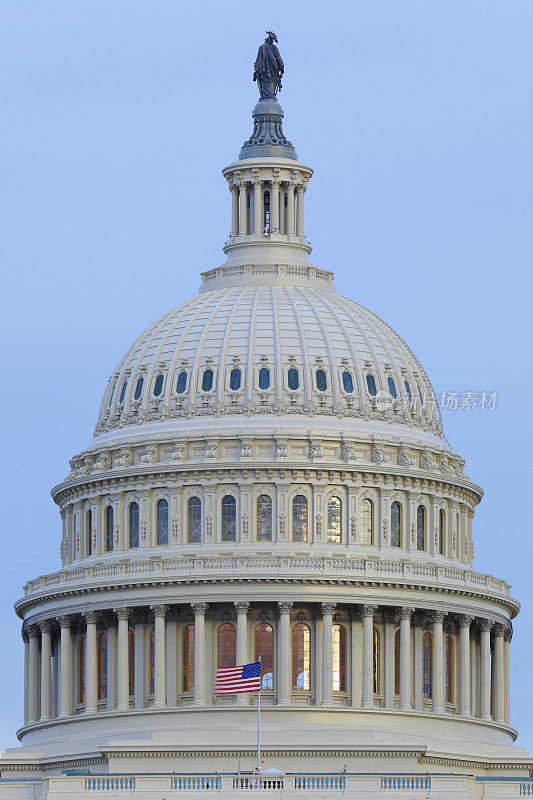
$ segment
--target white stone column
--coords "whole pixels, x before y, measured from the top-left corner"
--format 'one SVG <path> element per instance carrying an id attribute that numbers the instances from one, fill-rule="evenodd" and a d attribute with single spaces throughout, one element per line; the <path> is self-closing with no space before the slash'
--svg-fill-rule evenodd
<path id="1" fill-rule="evenodd" d="M 373 673 L 374 669 L 373 650 L 373 616 L 378 607 L 364 604 L 362 609 L 363 629 L 363 653 L 362 658 L 363 664 L 362 687 L 362 708 L 374 708 Z"/>
<path id="2" fill-rule="evenodd" d="M 274 179 L 271 183 L 271 192 L 270 190 L 271 200 L 270 204 L 271 208 L 270 232 L 279 232 L 280 228 L 280 185 L 279 180 Z"/>
<path id="3" fill-rule="evenodd" d="M 239 231 L 239 187 L 233 183 L 230 187 L 232 205 L 231 228 L 231 236 L 234 237 L 238 235 Z"/>
<path id="4" fill-rule="evenodd" d="M 512 637 L 512 629 L 508 627 L 505 631 L 504 636 L 504 721 L 508 724 L 510 724 L 510 645 Z"/>
<path id="5" fill-rule="evenodd" d="M 490 634 L 493 623 L 486 619 L 480 620 L 480 713 L 480 717 L 485 720 L 491 719 L 491 663 L 490 640 Z"/>
<path id="6" fill-rule="evenodd" d="M 85 649 L 85 712 L 91 714 L 97 712 L 97 629 L 98 613 L 95 611 L 89 611 L 84 613 L 86 624 Z"/>
<path id="7" fill-rule="evenodd" d="M 385 708 L 390 709 L 394 709 L 395 705 L 395 631 L 396 609 L 382 609 L 382 613 L 384 621 L 384 684 Z"/>
<path id="8" fill-rule="evenodd" d="M 433 614 L 433 639 L 432 662 L 432 711 L 436 713 L 444 713 L 444 660 L 443 621 L 448 612 L 436 611 Z"/>
<path id="9" fill-rule="evenodd" d="M 287 198 L 286 221 L 286 233 L 289 235 L 294 235 L 295 231 L 295 203 L 294 184 L 290 181 L 287 186 Z"/>
<path id="10" fill-rule="evenodd" d="M 304 200 L 305 186 L 301 184 L 297 188 L 297 215 L 296 232 L 299 237 L 304 237 Z"/>
<path id="11" fill-rule="evenodd" d="M 504 636 L 505 628 L 501 623 L 494 626 L 494 709 L 493 716 L 496 721 L 502 723 L 505 721 L 505 697 L 504 642 Z"/>
<path id="12" fill-rule="evenodd" d="M 333 704 L 333 615 L 337 603 L 321 602 L 322 618 L 322 706 L 330 706 Z"/>
<path id="13" fill-rule="evenodd" d="M 165 631 L 165 616 L 169 608 L 167 605 L 155 605 L 150 607 L 154 615 L 155 658 L 154 691 L 154 708 L 164 708 L 166 705 L 166 654 Z"/>
<path id="14" fill-rule="evenodd" d="M 403 607 L 400 612 L 400 665 L 399 688 L 399 709 L 402 711 L 408 711 L 412 710 L 411 701 L 411 616 L 413 612 L 412 608 Z"/>
<path id="15" fill-rule="evenodd" d="M 359 608 L 355 606 L 350 606 L 351 634 L 351 704 L 352 708 L 357 708 L 361 706 L 362 698 L 362 673 L 361 654 L 362 650 L 361 643 L 361 617 Z"/>
<path id="16" fill-rule="evenodd" d="M 422 613 L 417 613 L 413 621 L 414 625 L 414 707 L 416 711 L 423 711 L 423 666 L 422 662 L 423 658 L 423 638 L 425 622 L 425 617 Z"/>
<path id="17" fill-rule="evenodd" d="M 195 627 L 194 632 L 194 705 L 199 706 L 204 706 L 206 702 L 205 677 L 205 615 L 208 605 L 205 603 L 198 602 L 191 604 L 194 614 L 194 623 Z"/>
<path id="18" fill-rule="evenodd" d="M 118 620 L 117 663 L 118 661 L 117 684 L 117 710 L 121 711 L 125 711 L 129 709 L 129 663 L 128 640 L 128 622 L 131 611 L 129 608 L 119 608 L 113 610 Z M 157 653 L 157 638 L 156 640 L 156 655 Z M 156 668 L 157 666 L 157 654 L 156 656 Z"/>
<path id="19" fill-rule="evenodd" d="M 57 639 L 53 643 L 53 657 L 52 680 L 52 715 L 54 718 L 58 716 L 59 696 L 59 664 L 60 652 L 59 643 Z"/>
<path id="20" fill-rule="evenodd" d="M 248 663 L 248 611 L 251 603 L 244 601 L 238 601 L 234 603 L 237 614 L 236 639 L 236 664 L 239 666 Z M 239 705 L 247 705 L 249 702 L 249 693 L 238 693 L 236 696 L 236 703 Z"/>
<path id="21" fill-rule="evenodd" d="M 263 215 L 262 212 L 263 205 L 262 200 L 262 181 L 258 179 L 253 179 L 253 234 L 261 234 L 263 225 L 262 220 Z"/>
<path id="22" fill-rule="evenodd" d="M 29 634 L 26 628 L 22 628 L 21 634 L 24 644 L 24 725 L 28 724 L 29 720 L 29 695 L 30 667 L 29 669 L 30 661 Z"/>
<path id="23" fill-rule="evenodd" d="M 59 716 L 61 718 L 70 716 L 72 712 L 72 690 L 71 679 L 72 675 L 71 666 L 71 617 L 66 615 L 59 618 L 60 632 L 60 711 Z"/>
<path id="24" fill-rule="evenodd" d="M 239 235 L 243 236 L 247 234 L 247 190 L 246 183 L 243 181 L 239 183 Z"/>
<path id="25" fill-rule="evenodd" d="M 145 688 L 144 684 L 145 668 L 146 661 L 144 643 L 145 627 L 144 625 L 145 619 L 141 612 L 137 612 L 134 621 L 135 644 L 134 669 L 135 697 L 135 709 L 142 709 L 144 706 L 144 694 Z"/>
<path id="26" fill-rule="evenodd" d="M 52 714 L 52 695 L 51 672 L 51 623 L 48 619 L 39 623 L 39 627 L 41 632 L 41 661 L 40 720 L 47 720 L 51 718 Z"/>
<path id="27" fill-rule="evenodd" d="M 29 644 L 29 723 L 38 721 L 40 716 L 39 701 L 40 684 L 39 653 L 39 628 L 35 625 L 28 627 Z"/>
<path id="28" fill-rule="evenodd" d="M 470 662 L 470 627 L 473 617 L 464 615 L 459 618 L 460 633 L 459 634 L 459 715 L 467 717 L 471 716 L 471 697 L 470 674 L 471 667 Z"/>
<path id="29" fill-rule="evenodd" d="M 479 683 L 477 667 L 477 642 L 471 630 L 470 641 L 470 693 L 471 713 L 474 718 L 478 712 L 478 693 Z"/>
<path id="30" fill-rule="evenodd" d="M 279 616 L 278 631 L 279 653 L 278 688 L 278 705 L 288 705 L 291 701 L 291 670 L 292 656 L 290 622 L 290 614 L 293 603 L 288 601 L 278 601 Z"/>

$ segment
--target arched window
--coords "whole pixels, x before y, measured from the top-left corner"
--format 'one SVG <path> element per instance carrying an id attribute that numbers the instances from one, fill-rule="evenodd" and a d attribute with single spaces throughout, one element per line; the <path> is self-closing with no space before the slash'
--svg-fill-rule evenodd
<path id="1" fill-rule="evenodd" d="M 239 389 L 241 385 L 241 370 L 238 368 L 233 368 L 230 373 L 230 389 L 235 391 Z"/>
<path id="2" fill-rule="evenodd" d="M 260 495 L 257 500 L 257 513 L 256 536 L 257 541 L 272 541 L 272 501 L 269 495 Z"/>
<path id="3" fill-rule="evenodd" d="M 106 535 L 106 551 L 113 551 L 113 532 L 114 534 L 113 510 L 112 506 L 107 506 L 105 513 Z"/>
<path id="4" fill-rule="evenodd" d="M 87 556 L 92 555 L 92 510 L 89 509 L 86 513 L 86 550 Z"/>
<path id="5" fill-rule="evenodd" d="M 128 381 L 124 381 L 122 385 L 122 386 L 119 398 L 119 403 L 121 404 L 124 402 L 127 386 Z"/>
<path id="6" fill-rule="evenodd" d="M 155 628 L 151 628 L 149 635 L 149 693 L 153 695 L 154 694 L 155 680 Z"/>
<path id="7" fill-rule="evenodd" d="M 379 694 L 381 685 L 381 663 L 380 640 L 380 633 L 378 629 L 374 627 L 373 632 L 373 690 L 374 694 Z"/>
<path id="8" fill-rule="evenodd" d="M 137 381 L 134 394 L 134 399 L 138 401 L 141 397 L 144 381 L 144 379 L 141 375 Z"/>
<path id="9" fill-rule="evenodd" d="M 404 383 L 405 388 L 409 403 L 413 402 L 412 401 L 412 396 L 410 386 L 407 380 L 405 380 Z"/>
<path id="10" fill-rule="evenodd" d="M 236 630 L 234 625 L 230 623 L 225 623 L 219 626 L 218 631 L 217 664 L 219 668 L 230 668 L 236 666 Z"/>
<path id="11" fill-rule="evenodd" d="M 297 623 L 292 627 L 292 688 L 295 690 L 310 690 L 310 630 L 307 624 Z"/>
<path id="12" fill-rule="evenodd" d="M 400 688 L 400 630 L 397 630 L 395 634 L 394 645 L 395 673 L 395 694 L 399 696 Z"/>
<path id="13" fill-rule="evenodd" d="M 327 391 L 327 379 L 326 372 L 322 369 L 318 369 L 316 372 L 316 385 L 318 391 Z"/>
<path id="14" fill-rule="evenodd" d="M 271 625 L 267 623 L 260 623 L 255 627 L 254 636 L 254 659 L 256 662 L 261 658 L 261 689 L 273 689 L 273 668 L 274 662 L 273 639 L 273 629 Z"/>
<path id="15" fill-rule="evenodd" d="M 190 498 L 189 498 L 187 506 L 187 539 L 188 543 L 201 543 L 201 499 L 195 496 Z"/>
<path id="16" fill-rule="evenodd" d="M 263 199 L 264 205 L 264 209 L 263 232 L 270 232 L 270 192 L 265 190 Z"/>
<path id="17" fill-rule="evenodd" d="M 442 509 L 440 509 L 439 514 L 439 554 L 444 556 L 445 548 L 445 540 L 446 518 L 445 511 Z"/>
<path id="18" fill-rule="evenodd" d="M 420 399 L 420 401 L 423 409 L 424 405 L 424 397 L 423 397 L 421 389 L 418 383 L 416 384 L 417 388 Z"/>
<path id="19" fill-rule="evenodd" d="M 396 547 L 401 547 L 401 508 L 399 503 L 395 501 L 391 506 L 391 546 Z"/>
<path id="20" fill-rule="evenodd" d="M 85 636 L 82 635 L 79 640 L 78 649 L 78 663 L 79 667 L 78 672 L 78 680 L 79 684 L 78 695 L 79 695 L 78 702 L 81 704 L 85 702 Z"/>
<path id="21" fill-rule="evenodd" d="M 361 538 L 361 544 L 369 545 L 373 545 L 373 536 L 374 514 L 373 503 L 369 498 L 365 498 L 361 501 L 360 508 Z"/>
<path id="22" fill-rule="evenodd" d="M 417 509 L 417 550 L 424 551 L 425 549 L 425 529 L 426 511 L 424 506 L 419 505 Z"/>
<path id="23" fill-rule="evenodd" d="M 426 699 L 430 699 L 432 695 L 432 634 L 429 632 L 424 632 L 422 640 L 422 696 Z"/>
<path id="24" fill-rule="evenodd" d="M 168 503 L 166 499 L 162 499 L 157 502 L 156 510 L 157 522 L 157 529 L 156 533 L 157 537 L 157 545 L 168 545 Z"/>
<path id="25" fill-rule="evenodd" d="M 389 376 L 387 380 L 389 392 L 392 398 L 395 399 L 397 398 L 397 392 L 395 383 L 392 377 Z"/>
<path id="26" fill-rule="evenodd" d="M 346 370 L 342 372 L 342 378 L 344 391 L 348 394 L 352 394 L 354 390 L 352 374 Z"/>
<path id="27" fill-rule="evenodd" d="M 135 548 L 139 547 L 139 507 L 137 502 L 132 502 L 129 507 L 129 548 Z"/>
<path id="28" fill-rule="evenodd" d="M 187 372 L 183 370 L 178 374 L 176 385 L 176 394 L 182 394 L 185 392 L 187 384 Z"/>
<path id="29" fill-rule="evenodd" d="M 292 507 L 292 541 L 306 542 L 308 537 L 308 505 L 307 498 L 303 495 L 297 495 L 293 498 Z"/>
<path id="30" fill-rule="evenodd" d="M 213 381 L 213 370 L 209 369 L 205 369 L 203 373 L 202 380 L 202 391 L 207 392 L 212 389 Z"/>
<path id="31" fill-rule="evenodd" d="M 231 495 L 227 495 L 222 498 L 221 505 L 221 521 L 222 525 L 221 532 L 221 542 L 236 542 L 236 499 Z"/>
<path id="32" fill-rule="evenodd" d="M 446 651 L 445 655 L 446 673 L 446 703 L 454 703 L 454 645 L 452 637 L 448 636 L 446 639 Z"/>
<path id="33" fill-rule="evenodd" d="M 128 673 L 129 695 L 134 697 L 135 691 L 135 635 L 134 630 L 130 628 L 128 631 Z"/>
<path id="34" fill-rule="evenodd" d="M 294 391 L 299 388 L 299 374 L 297 368 L 290 368 L 288 371 L 288 385 L 289 389 Z"/>
<path id="35" fill-rule="evenodd" d="M 107 632 L 101 632 L 97 639 L 97 673 L 98 695 L 98 699 L 102 700 L 107 698 L 107 656 L 108 652 L 107 643 Z"/>
<path id="36" fill-rule="evenodd" d="M 329 498 L 327 508 L 327 541 L 331 543 L 341 543 L 342 533 L 342 521 L 341 500 L 337 497 L 334 496 Z"/>
<path id="37" fill-rule="evenodd" d="M 194 691 L 194 624 L 189 624 L 183 629 L 182 638 L 182 653 L 183 675 L 183 692 L 190 692 Z"/>
<path id="38" fill-rule="evenodd" d="M 259 387 L 262 390 L 266 390 L 270 388 L 270 371 L 267 367 L 262 367 L 259 371 L 258 377 Z"/>
<path id="39" fill-rule="evenodd" d="M 346 692 L 346 628 L 342 625 L 335 624 L 333 627 L 333 691 Z"/>
<path id="40" fill-rule="evenodd" d="M 377 392 L 376 386 L 375 379 L 373 375 L 369 373 L 366 376 L 367 387 L 368 391 L 371 396 L 376 396 Z"/>
<path id="41" fill-rule="evenodd" d="M 161 395 L 163 388 L 164 379 L 164 375 L 162 374 L 158 374 L 155 381 L 154 386 L 153 394 L 157 397 Z"/>

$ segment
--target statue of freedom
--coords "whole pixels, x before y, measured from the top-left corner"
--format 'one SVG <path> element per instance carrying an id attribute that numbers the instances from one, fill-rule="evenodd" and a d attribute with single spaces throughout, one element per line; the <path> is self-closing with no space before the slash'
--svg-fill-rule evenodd
<path id="1" fill-rule="evenodd" d="M 260 45 L 254 67 L 253 80 L 258 82 L 260 93 L 260 100 L 276 100 L 276 93 L 282 89 L 281 81 L 284 71 L 284 64 L 277 47 L 275 43 L 278 41 L 276 34 L 271 31 L 267 31 L 267 37 L 262 45 Z"/>

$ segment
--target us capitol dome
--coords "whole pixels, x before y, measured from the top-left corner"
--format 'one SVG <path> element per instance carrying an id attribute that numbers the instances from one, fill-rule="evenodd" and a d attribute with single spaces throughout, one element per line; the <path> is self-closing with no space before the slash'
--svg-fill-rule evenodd
<path id="1" fill-rule="evenodd" d="M 512 621 L 520 608 L 505 580 L 473 570 L 473 517 L 483 492 L 464 472 L 465 463 L 446 440 L 430 380 L 408 343 L 372 311 L 336 293 L 332 272 L 312 265 L 304 224 L 305 195 L 313 173 L 298 157 L 282 128 L 283 110 L 265 87 L 253 113 L 253 131 L 236 160 L 222 171 L 229 187 L 231 230 L 224 246 L 225 264 L 202 272 L 199 293 L 158 318 L 128 349 L 105 386 L 92 443 L 71 458 L 68 474 L 51 492 L 61 515 L 60 570 L 28 580 L 17 606 L 25 646 L 24 720 L 18 734 L 21 743 L 0 758 L 1 798 L 112 797 L 230 796 L 259 789 L 293 796 L 504 798 L 533 793 L 528 754 L 513 745 L 517 735 L 510 722 L 510 651 Z M 273 765 L 278 777 L 248 777 L 256 750 L 257 694 L 215 695 L 215 670 L 256 661 L 261 656 L 262 767 Z"/>

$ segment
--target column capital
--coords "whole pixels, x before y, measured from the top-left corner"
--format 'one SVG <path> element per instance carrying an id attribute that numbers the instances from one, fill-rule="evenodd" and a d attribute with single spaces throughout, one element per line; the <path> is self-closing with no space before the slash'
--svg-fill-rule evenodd
<path id="1" fill-rule="evenodd" d="M 150 605 L 150 609 L 154 615 L 154 617 L 165 617 L 165 616 L 169 609 L 169 606 L 164 604 L 159 604 L 155 605 Z"/>
<path id="2" fill-rule="evenodd" d="M 263 184 L 263 180 L 258 178 L 253 177 L 255 178 L 252 180 L 252 184 L 254 189 L 259 189 L 261 188 Z"/>
<path id="3" fill-rule="evenodd" d="M 26 630 L 29 638 L 35 637 L 39 636 L 40 632 L 40 630 L 38 624 L 34 623 L 27 626 Z"/>
<path id="4" fill-rule="evenodd" d="M 513 628 L 509 626 L 505 628 L 504 636 L 504 640 L 508 642 L 510 642 L 512 638 L 513 634 Z"/>
<path id="5" fill-rule="evenodd" d="M 471 615 L 464 615 L 462 614 L 457 617 L 459 624 L 460 628 L 469 628 L 475 618 Z"/>
<path id="6" fill-rule="evenodd" d="M 400 612 L 400 619 L 408 619 L 410 620 L 415 610 L 416 609 L 414 609 L 410 607 L 401 607 Z"/>
<path id="7" fill-rule="evenodd" d="M 431 612 L 431 617 L 433 621 L 433 622 L 442 623 L 447 615 L 449 613 L 448 612 L 440 610 L 435 610 Z"/>
<path id="8" fill-rule="evenodd" d="M 208 605 L 207 603 L 199 602 L 193 602 L 195 603 L 191 603 L 191 607 L 196 615 L 196 614 L 200 614 L 205 615 L 207 608 L 208 610 Z"/>
<path id="9" fill-rule="evenodd" d="M 337 603 L 331 602 L 323 602 L 319 605 L 321 605 L 322 614 L 333 614 L 335 610 L 337 607 Z"/>
<path id="10" fill-rule="evenodd" d="M 494 634 L 497 636 L 503 636 L 505 635 L 506 627 L 501 623 L 496 623 L 493 628 Z"/>
<path id="11" fill-rule="evenodd" d="M 46 632 L 50 632 L 52 628 L 52 621 L 50 620 L 42 620 L 37 623 L 38 626 L 41 632 L 42 633 Z"/>
<path id="12" fill-rule="evenodd" d="M 82 613 L 83 618 L 84 617 L 87 624 L 95 624 L 98 622 L 99 618 L 99 614 L 97 611 L 91 610 L 92 611 L 87 611 Z"/>
<path id="13" fill-rule="evenodd" d="M 278 604 L 278 609 L 280 613 L 290 613 L 291 610 L 293 606 L 293 602 L 291 601 L 278 601 L 277 606 Z"/>
<path id="14" fill-rule="evenodd" d="M 123 620 L 124 619 L 128 620 L 132 609 L 125 607 L 121 608 L 117 608 L 113 609 L 113 613 L 116 615 L 119 620 Z"/>
<path id="15" fill-rule="evenodd" d="M 65 629 L 66 628 L 70 629 L 72 622 L 72 616 L 68 615 L 65 615 L 58 617 L 57 620 L 61 629 Z"/>
<path id="16" fill-rule="evenodd" d="M 29 635 L 28 628 L 26 627 L 22 627 L 21 630 L 21 636 L 24 643 L 30 642 L 29 641 Z"/>
<path id="17" fill-rule="evenodd" d="M 481 631 L 486 632 L 490 632 L 494 624 L 493 621 L 486 619 L 480 619 L 478 622 L 479 627 Z"/>
<path id="18" fill-rule="evenodd" d="M 378 607 L 378 606 L 375 605 L 365 604 L 362 607 L 362 611 L 363 617 L 371 617 L 377 611 Z"/>
<path id="19" fill-rule="evenodd" d="M 234 603 L 234 607 L 235 607 L 238 613 L 247 613 L 250 607 L 250 602 L 248 601 L 235 601 Z"/>

